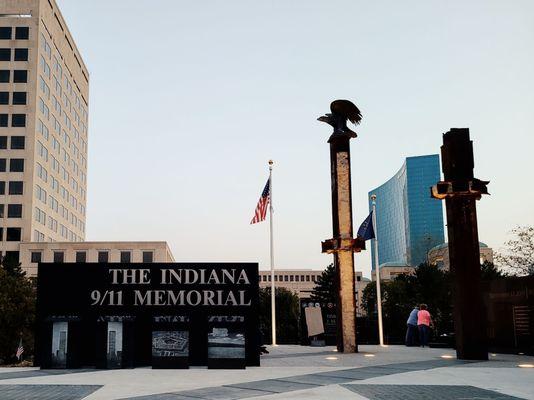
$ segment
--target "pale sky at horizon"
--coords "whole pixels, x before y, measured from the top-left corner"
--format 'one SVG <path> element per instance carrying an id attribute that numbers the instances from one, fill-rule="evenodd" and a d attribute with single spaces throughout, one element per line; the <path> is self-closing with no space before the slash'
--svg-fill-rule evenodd
<path id="1" fill-rule="evenodd" d="M 163 0 L 56 0 L 90 73 L 87 240 L 166 240 L 177 261 L 258 261 L 262 270 L 269 267 L 268 223 L 248 225 L 268 174 L 267 160 L 275 159 L 274 183 L 276 265 L 280 268 L 325 268 L 333 257 L 321 254 L 320 241 L 332 236 L 328 137 L 331 128 L 316 121 L 334 98 L 348 98 L 362 110 L 363 120 L 352 143 L 353 198 L 355 231 L 367 214 L 367 192 L 396 174 L 405 157 L 438 153 L 442 133 L 453 127 L 470 127 L 475 153 L 475 177 L 490 181 L 490 195 L 477 202 L 480 240 L 498 251 L 516 225 L 534 225 L 534 185 L 530 184 L 534 168 L 534 2 L 530 1 L 350 1 L 210 1 L 194 2 Z M 356 269 L 370 276 L 370 250 L 356 256 Z"/>

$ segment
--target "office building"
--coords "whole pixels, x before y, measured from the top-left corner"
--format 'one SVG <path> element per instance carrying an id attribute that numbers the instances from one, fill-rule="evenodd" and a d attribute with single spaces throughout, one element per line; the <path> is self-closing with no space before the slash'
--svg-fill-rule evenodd
<path id="1" fill-rule="evenodd" d="M 436 246 L 429 251 L 429 263 L 439 268 L 446 270 L 450 270 L 450 266 L 449 253 L 448 243 L 443 243 L 443 244 Z M 493 252 L 492 248 L 488 247 L 485 243 L 479 242 L 480 260 L 481 265 L 485 262 L 493 263 Z"/>
<path id="2" fill-rule="evenodd" d="M 317 280 L 323 272 L 322 270 L 302 269 L 275 269 L 275 288 L 284 288 L 294 292 L 301 298 L 310 298 L 312 292 Z M 259 273 L 259 284 L 260 288 L 271 287 L 271 270 L 261 270 Z"/>
<path id="3" fill-rule="evenodd" d="M 294 292 L 301 299 L 310 299 L 312 292 L 315 287 L 318 280 L 324 271 L 323 270 L 301 269 L 275 269 L 275 288 L 284 288 Z M 355 295 L 357 314 L 359 316 L 363 315 L 365 312 L 362 306 L 363 291 L 370 281 L 368 278 L 364 278 L 361 271 L 355 271 Z M 271 270 L 259 270 L 259 284 L 260 288 L 271 288 Z"/>
<path id="4" fill-rule="evenodd" d="M 160 241 L 136 241 L 132 242 L 128 241 L 109 242 L 101 241 L 89 242 L 24 242 L 20 244 L 20 256 L 21 266 L 29 278 L 37 276 L 37 267 L 39 262 L 56 263 L 122 263 L 158 263 L 175 262 L 174 257 L 167 243 Z"/>
<path id="5" fill-rule="evenodd" d="M 387 263 L 381 264 L 380 269 L 380 278 L 381 282 L 384 281 L 390 281 L 394 280 L 397 276 L 402 275 L 409 275 L 415 273 L 415 268 L 411 266 L 401 263 L 389 262 Z M 376 281 L 376 269 L 373 269 L 371 273 L 372 277 L 372 281 Z"/>
<path id="6" fill-rule="evenodd" d="M 0 4 L 0 237 L 0 250 L 3 256 L 10 256 L 19 259 L 21 242 L 79 242 L 85 239 L 87 171 L 88 115 L 89 73 L 57 5 L 53 0 L 2 0 Z"/>
<path id="7" fill-rule="evenodd" d="M 386 182 L 373 190 L 369 191 L 369 208 L 371 209 L 371 195 L 376 195 L 376 211 L 379 264 L 392 263 L 400 265 L 416 266 L 426 261 L 430 249 L 444 242 L 444 228 L 442 202 L 431 198 L 429 188 L 440 180 L 440 169 L 439 156 L 435 154 L 423 156 L 408 157 L 398 172 Z M 372 269 L 376 268 L 375 258 L 372 256 Z M 372 240 L 371 247 L 374 252 L 375 240 Z"/>

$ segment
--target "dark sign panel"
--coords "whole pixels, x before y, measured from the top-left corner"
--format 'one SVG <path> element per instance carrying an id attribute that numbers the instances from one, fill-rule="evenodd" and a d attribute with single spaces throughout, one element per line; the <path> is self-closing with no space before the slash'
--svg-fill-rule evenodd
<path id="1" fill-rule="evenodd" d="M 37 363 L 44 367 L 75 367 L 93 365 L 103 368 L 122 368 L 131 366 L 156 364 L 155 368 L 182 367 L 189 365 L 207 365 L 212 356 L 208 348 L 230 347 L 233 360 L 239 352 L 243 365 L 259 365 L 258 344 L 258 265 L 254 263 L 223 264 L 219 263 L 101 264 L 67 264 L 40 264 L 38 271 L 38 312 Z"/>

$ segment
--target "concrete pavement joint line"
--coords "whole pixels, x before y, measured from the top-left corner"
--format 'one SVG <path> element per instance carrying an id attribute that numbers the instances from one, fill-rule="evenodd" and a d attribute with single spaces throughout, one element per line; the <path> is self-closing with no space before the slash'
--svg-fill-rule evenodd
<path id="1" fill-rule="evenodd" d="M 324 376 L 319 373 L 311 374 L 294 376 L 285 378 L 276 378 L 279 380 L 289 382 L 306 383 L 315 384 L 319 386 L 325 386 L 335 384 L 339 384 L 351 382 L 353 379 L 349 378 L 328 376 Z"/>
<path id="2" fill-rule="evenodd" d="M 340 354 L 332 351 L 331 351 L 321 351 L 323 352 L 309 353 L 285 353 L 287 354 L 266 355 L 262 356 L 262 359 L 280 359 L 284 358 L 301 357 L 323 356 L 324 355 L 335 355 Z"/>
<path id="3" fill-rule="evenodd" d="M 228 385 L 223 386 L 245 389 L 259 390 L 267 392 L 276 393 L 283 393 L 293 391 L 318 387 L 323 385 L 318 384 L 306 383 L 301 383 L 290 381 L 285 381 L 278 379 L 271 379 L 241 383 Z"/>
<path id="4" fill-rule="evenodd" d="M 361 396 L 375 400 L 388 400 L 392 399 L 407 400 L 418 398 L 426 398 L 424 399 L 438 398 L 441 400 L 455 400 L 459 399 L 466 400 L 518 400 L 522 398 L 507 395 L 496 392 L 467 385 L 408 385 L 386 384 L 343 384 L 341 386 Z"/>
<path id="5" fill-rule="evenodd" d="M 242 388 L 229 385 L 222 385 L 222 386 L 203 388 L 170 393 L 179 396 L 183 396 L 189 399 L 215 399 L 219 400 L 240 399 L 262 396 L 277 393 L 275 392 L 258 389 Z"/>

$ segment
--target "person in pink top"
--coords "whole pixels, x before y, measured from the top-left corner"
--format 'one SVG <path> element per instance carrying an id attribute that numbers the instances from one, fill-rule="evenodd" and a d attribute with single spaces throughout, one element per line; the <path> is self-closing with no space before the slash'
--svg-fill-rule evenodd
<path id="1" fill-rule="evenodd" d="M 427 304 L 421 304 L 418 311 L 417 316 L 417 322 L 419 333 L 420 343 L 421 347 L 428 346 L 429 337 L 430 333 L 430 326 L 432 325 L 432 321 L 431 316 L 427 309 Z"/>

